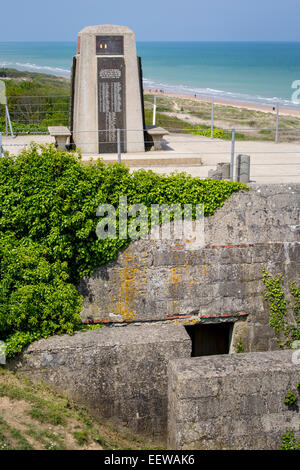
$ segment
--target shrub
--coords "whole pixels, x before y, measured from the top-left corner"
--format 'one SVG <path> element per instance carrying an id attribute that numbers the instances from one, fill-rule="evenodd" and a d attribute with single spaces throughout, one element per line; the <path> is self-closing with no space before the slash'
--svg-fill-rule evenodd
<path id="1" fill-rule="evenodd" d="M 130 243 L 130 239 L 123 240 L 115 239 L 97 240 L 96 227 L 99 220 L 96 215 L 97 207 L 102 203 L 112 203 L 118 208 L 119 196 L 127 196 L 129 205 L 134 203 L 155 204 L 198 204 L 203 203 L 205 215 L 209 215 L 219 208 L 232 193 L 246 187 L 239 183 L 193 178 L 183 173 L 166 176 L 143 170 L 130 174 L 129 169 L 116 163 L 106 166 L 101 160 L 84 165 L 75 154 L 57 150 L 52 145 L 38 146 L 33 144 L 29 149 L 24 151 L 16 159 L 6 156 L 0 160 L 0 232 L 1 236 L 0 251 L 0 338 L 6 340 L 9 355 L 19 351 L 33 340 L 55 334 L 70 333 L 80 328 L 80 313 L 82 301 L 75 287 L 81 277 L 91 274 L 96 267 L 114 259 L 119 251 Z"/>
<path id="2" fill-rule="evenodd" d="M 195 125 L 195 129 L 194 131 L 190 131 L 191 134 L 202 135 L 202 136 L 211 137 L 211 129 L 201 129 L 200 125 Z M 223 130 L 219 129 L 214 129 L 213 132 L 213 137 L 215 138 L 224 139 L 225 137 L 225 133 Z"/>
<path id="3" fill-rule="evenodd" d="M 46 256 L 48 251 L 44 246 L 25 238 L 18 240 L 11 235 L 2 237 L 0 244 L 0 335 L 5 338 L 8 358 L 15 352 L 20 352 L 24 346 L 41 337 L 47 337 L 54 334 L 71 333 L 80 323 L 81 300 L 75 286 L 68 282 L 67 264 L 59 261 L 49 261 Z"/>

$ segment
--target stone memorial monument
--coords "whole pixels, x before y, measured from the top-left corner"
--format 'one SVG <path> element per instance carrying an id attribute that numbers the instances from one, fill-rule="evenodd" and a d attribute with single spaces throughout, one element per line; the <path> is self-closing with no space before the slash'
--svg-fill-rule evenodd
<path id="1" fill-rule="evenodd" d="M 118 152 L 117 139 L 117 130 L 120 129 L 121 152 L 145 152 L 144 133 L 145 125 L 143 103 L 141 62 L 136 50 L 135 34 L 128 27 L 111 25 L 88 26 L 79 32 L 77 54 L 73 59 L 72 78 L 71 128 L 73 143 L 84 153 L 114 153 Z"/>

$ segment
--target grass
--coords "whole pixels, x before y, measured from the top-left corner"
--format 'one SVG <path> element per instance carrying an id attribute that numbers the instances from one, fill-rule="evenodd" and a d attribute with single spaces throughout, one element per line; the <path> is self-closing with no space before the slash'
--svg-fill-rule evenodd
<path id="1" fill-rule="evenodd" d="M 274 141 L 275 137 L 276 114 L 271 110 L 267 112 L 235 107 L 235 106 L 215 104 L 214 111 L 214 118 L 215 128 L 223 130 L 225 135 L 221 138 L 228 140 L 232 138 L 231 128 L 237 128 L 236 140 Z M 180 129 L 187 129 L 187 133 L 197 124 L 203 129 L 210 129 L 211 123 L 211 102 L 197 101 L 186 98 L 180 98 L 164 95 L 157 97 L 157 125 L 164 127 L 173 132 L 179 132 Z M 280 141 L 293 142 L 300 141 L 300 118 L 287 115 L 280 115 L 279 126 L 279 133 Z M 145 94 L 144 96 L 146 119 L 146 124 L 151 124 L 154 96 L 151 94 Z"/>
<path id="2" fill-rule="evenodd" d="M 0 417 L 0 450 L 33 450 L 33 448 L 21 431 L 11 426 L 7 421 Z"/>
<path id="3" fill-rule="evenodd" d="M 14 132 L 19 133 L 48 133 L 48 125 L 69 125 L 70 85 L 70 80 L 65 78 L 30 72 L 19 71 L 12 69 L 0 69 L 0 79 L 5 79 L 9 106 Z M 224 131 L 222 138 L 229 141 L 232 137 L 231 128 L 237 128 L 236 140 L 274 141 L 275 135 L 276 114 L 270 107 L 270 112 L 266 112 L 226 105 L 215 104 L 214 113 L 215 127 Z M 188 98 L 180 98 L 164 95 L 160 95 L 157 100 L 157 125 L 162 126 L 172 132 L 184 132 L 189 133 L 196 125 L 200 125 L 201 129 L 209 130 L 211 125 L 211 102 L 197 101 Z M 287 115 L 280 115 L 279 128 L 280 142 L 295 142 L 300 141 L 300 118 Z M 154 95 L 145 93 L 144 98 L 146 125 L 152 124 L 152 115 Z M 4 110 L 0 108 L 0 131 L 5 131 Z"/>
<path id="4" fill-rule="evenodd" d="M 129 449 L 133 450 L 152 449 L 159 449 L 157 443 L 137 438 L 125 432 L 118 432 L 105 423 L 101 423 L 90 414 L 88 410 L 43 383 L 34 383 L 26 378 L 0 367 L 0 450 L 91 450 L 118 450 Z"/>
<path id="5" fill-rule="evenodd" d="M 70 80 L 62 77 L 58 77 L 51 75 L 20 71 L 12 69 L 6 69 L 0 69 L 0 80 L 4 80 L 6 87 L 6 92 L 14 133 L 29 133 L 35 132 L 44 133 L 48 133 L 47 126 L 54 125 L 68 125 L 69 121 L 70 89 Z M 5 128 L 4 107 L 0 106 L 0 131 L 4 132 Z"/>
<path id="6" fill-rule="evenodd" d="M 183 120 L 176 117 L 168 116 L 160 112 L 157 112 L 156 117 L 156 124 L 166 129 L 170 132 L 177 133 L 183 133 L 197 135 L 205 135 L 205 132 L 201 131 L 210 131 L 210 127 L 206 124 L 198 125 L 196 126 L 201 128 L 199 131 L 195 130 L 195 125 Z M 272 140 L 265 138 L 257 137 L 253 137 L 240 132 L 236 132 L 235 136 L 237 140 Z M 147 124 L 152 122 L 152 111 L 148 110 L 145 110 L 145 119 Z M 223 131 L 222 139 L 227 140 L 232 140 L 232 132 L 224 130 Z"/>

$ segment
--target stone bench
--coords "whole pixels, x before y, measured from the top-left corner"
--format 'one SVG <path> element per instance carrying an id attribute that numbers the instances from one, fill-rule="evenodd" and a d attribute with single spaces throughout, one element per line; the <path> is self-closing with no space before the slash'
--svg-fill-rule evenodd
<path id="1" fill-rule="evenodd" d="M 162 143 L 164 135 L 168 135 L 169 133 L 168 131 L 161 127 L 150 125 L 152 126 L 146 126 L 147 133 L 151 138 L 154 144 L 154 146 L 153 150 L 162 150 Z"/>
<path id="2" fill-rule="evenodd" d="M 62 150 L 66 150 L 67 141 L 71 135 L 70 131 L 67 127 L 63 126 L 52 126 L 48 127 L 49 134 L 55 139 L 55 144 L 56 148 L 58 148 Z"/>

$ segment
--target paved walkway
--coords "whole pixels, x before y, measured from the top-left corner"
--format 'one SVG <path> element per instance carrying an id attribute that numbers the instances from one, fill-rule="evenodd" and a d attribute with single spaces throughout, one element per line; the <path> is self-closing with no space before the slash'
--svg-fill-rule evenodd
<path id="1" fill-rule="evenodd" d="M 193 176 L 207 177 L 209 169 L 214 169 L 219 162 L 230 162 L 231 154 L 231 142 L 222 140 L 193 135 L 175 134 L 169 134 L 165 139 L 164 150 L 133 154 L 122 154 L 122 161 L 127 164 L 133 169 L 144 168 L 149 168 L 160 173 L 168 174 L 174 171 L 185 171 Z M 251 156 L 251 181 L 259 183 L 277 183 L 300 182 L 300 144 L 247 141 L 238 141 L 235 145 L 235 155 L 246 154 Z M 16 155 L 32 141 L 39 143 L 53 143 L 54 139 L 47 135 L 25 135 L 14 138 L 3 136 L 3 147 L 12 154 Z M 105 154 L 100 156 L 107 162 L 117 161 L 117 154 Z M 89 160 L 91 155 L 83 155 L 83 160 Z"/>

